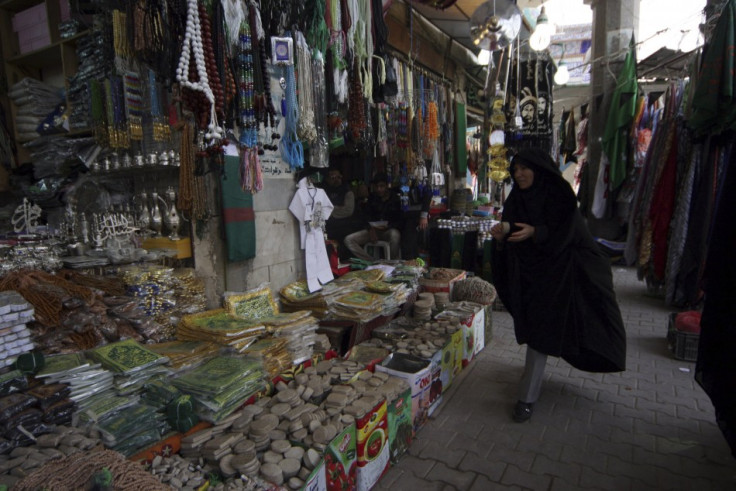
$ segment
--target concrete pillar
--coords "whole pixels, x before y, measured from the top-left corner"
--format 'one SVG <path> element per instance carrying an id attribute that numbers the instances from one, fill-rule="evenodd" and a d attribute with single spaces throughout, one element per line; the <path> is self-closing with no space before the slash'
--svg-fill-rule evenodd
<path id="1" fill-rule="evenodd" d="M 604 130 L 612 93 L 617 83 L 613 75 L 620 73 L 632 33 L 638 43 L 639 8 L 640 0 L 585 0 L 586 4 L 590 5 L 593 11 L 592 50 L 588 137 L 589 180 L 587 190 L 591 204 L 599 168 L 601 152 L 601 140 Z M 612 240 L 617 239 L 623 225 L 614 220 L 599 220 L 594 218 L 588 207 L 589 227 L 594 235 Z"/>

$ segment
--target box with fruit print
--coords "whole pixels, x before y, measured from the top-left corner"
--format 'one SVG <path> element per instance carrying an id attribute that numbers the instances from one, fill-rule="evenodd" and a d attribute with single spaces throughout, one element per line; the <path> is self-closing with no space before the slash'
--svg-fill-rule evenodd
<path id="1" fill-rule="evenodd" d="M 390 466 L 390 452 L 388 438 L 387 402 L 383 400 L 361 418 L 356 419 L 357 443 L 357 491 L 368 491 L 374 486 Z"/>
<path id="2" fill-rule="evenodd" d="M 348 491 L 356 489 L 357 451 L 357 436 L 355 424 L 351 424 L 335 437 L 325 450 L 324 458 L 327 484 L 327 491 Z"/>
<path id="3" fill-rule="evenodd" d="M 415 433 L 426 423 L 428 417 L 429 405 L 429 391 L 431 378 L 428 360 L 410 354 L 398 353 L 393 353 L 388 356 L 379 364 L 375 365 L 375 370 L 381 372 L 385 372 L 392 376 L 400 378 L 406 381 L 409 385 L 411 389 L 411 409 L 412 413 L 413 429 Z"/>
<path id="4" fill-rule="evenodd" d="M 300 491 L 328 491 L 325 469 L 326 470 L 325 459 L 322 459 L 309 475 L 309 477 L 305 480 L 304 484 L 300 489 Z"/>
<path id="5" fill-rule="evenodd" d="M 462 330 L 464 334 L 463 357 L 462 362 L 464 368 L 474 357 L 479 352 L 483 349 L 485 341 L 485 313 L 484 309 L 479 307 L 478 311 L 474 314 L 468 317 L 461 322 Z"/>
<path id="6" fill-rule="evenodd" d="M 406 452 L 411 444 L 413 435 L 413 426 L 411 408 L 411 389 L 407 384 L 407 388 L 395 399 L 388 402 L 388 432 L 390 455 L 390 459 L 391 463 L 397 463 L 402 455 Z"/>

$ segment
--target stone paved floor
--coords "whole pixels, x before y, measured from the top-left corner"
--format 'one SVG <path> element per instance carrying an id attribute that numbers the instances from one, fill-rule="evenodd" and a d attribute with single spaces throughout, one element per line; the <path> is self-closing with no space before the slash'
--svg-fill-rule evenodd
<path id="1" fill-rule="evenodd" d="M 614 266 L 614 282 L 628 336 L 627 370 L 619 374 L 591 374 L 578 371 L 560 359 L 549 358 L 542 394 L 530 422 L 519 424 L 510 419 L 525 352 L 515 341 L 511 317 L 505 312 L 493 312 L 493 339 L 455 381 L 430 421 L 418 433 L 407 454 L 383 476 L 374 489 L 409 490 L 490 490 L 494 489 L 583 490 L 736 490 L 736 462 L 714 421 L 714 410 L 708 398 L 693 378 L 695 363 L 675 360 L 667 348 L 665 337 L 669 310 L 660 299 L 647 296 L 645 283 L 637 281 L 634 269 Z"/>

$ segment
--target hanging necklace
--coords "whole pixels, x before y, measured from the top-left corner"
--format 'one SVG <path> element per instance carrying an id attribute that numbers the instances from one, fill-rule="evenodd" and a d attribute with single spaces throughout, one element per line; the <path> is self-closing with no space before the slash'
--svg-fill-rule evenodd
<path id="1" fill-rule="evenodd" d="M 299 108 L 299 119 L 298 134 L 301 140 L 305 141 L 311 144 L 316 140 L 317 135 L 315 125 L 315 121 L 313 91 L 314 86 L 312 74 L 311 55 L 310 50 L 302 33 L 297 31 L 295 35 L 296 40 L 295 44 L 296 62 L 298 65 L 298 87 L 300 88 L 298 100 Z"/>
<path id="2" fill-rule="evenodd" d="M 210 85 L 205 58 L 202 27 L 200 23 L 200 11 L 197 0 L 187 0 L 187 21 L 181 56 L 176 71 L 176 78 L 182 86 L 196 92 L 203 93 L 210 105 L 209 121 L 205 137 L 209 139 L 221 139 L 224 135 L 224 130 L 219 125 L 217 119 L 215 95 Z M 193 54 L 198 81 L 190 81 L 190 60 Z"/>

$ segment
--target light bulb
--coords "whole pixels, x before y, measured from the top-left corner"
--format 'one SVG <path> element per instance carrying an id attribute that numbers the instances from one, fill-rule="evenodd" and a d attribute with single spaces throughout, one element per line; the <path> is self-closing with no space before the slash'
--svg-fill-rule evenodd
<path id="1" fill-rule="evenodd" d="M 491 52 L 489 50 L 481 49 L 477 57 L 478 63 L 480 65 L 486 65 L 489 63 L 490 59 Z"/>
<path id="2" fill-rule="evenodd" d="M 569 71 L 566 65 L 561 63 L 557 68 L 557 70 L 554 76 L 554 82 L 558 85 L 565 85 L 569 81 L 570 77 Z"/>
<path id="3" fill-rule="evenodd" d="M 546 49 L 549 45 L 551 41 L 551 37 L 549 33 L 544 29 L 539 30 L 539 25 L 531 35 L 529 39 L 529 44 L 532 49 L 536 51 L 542 51 Z"/>

